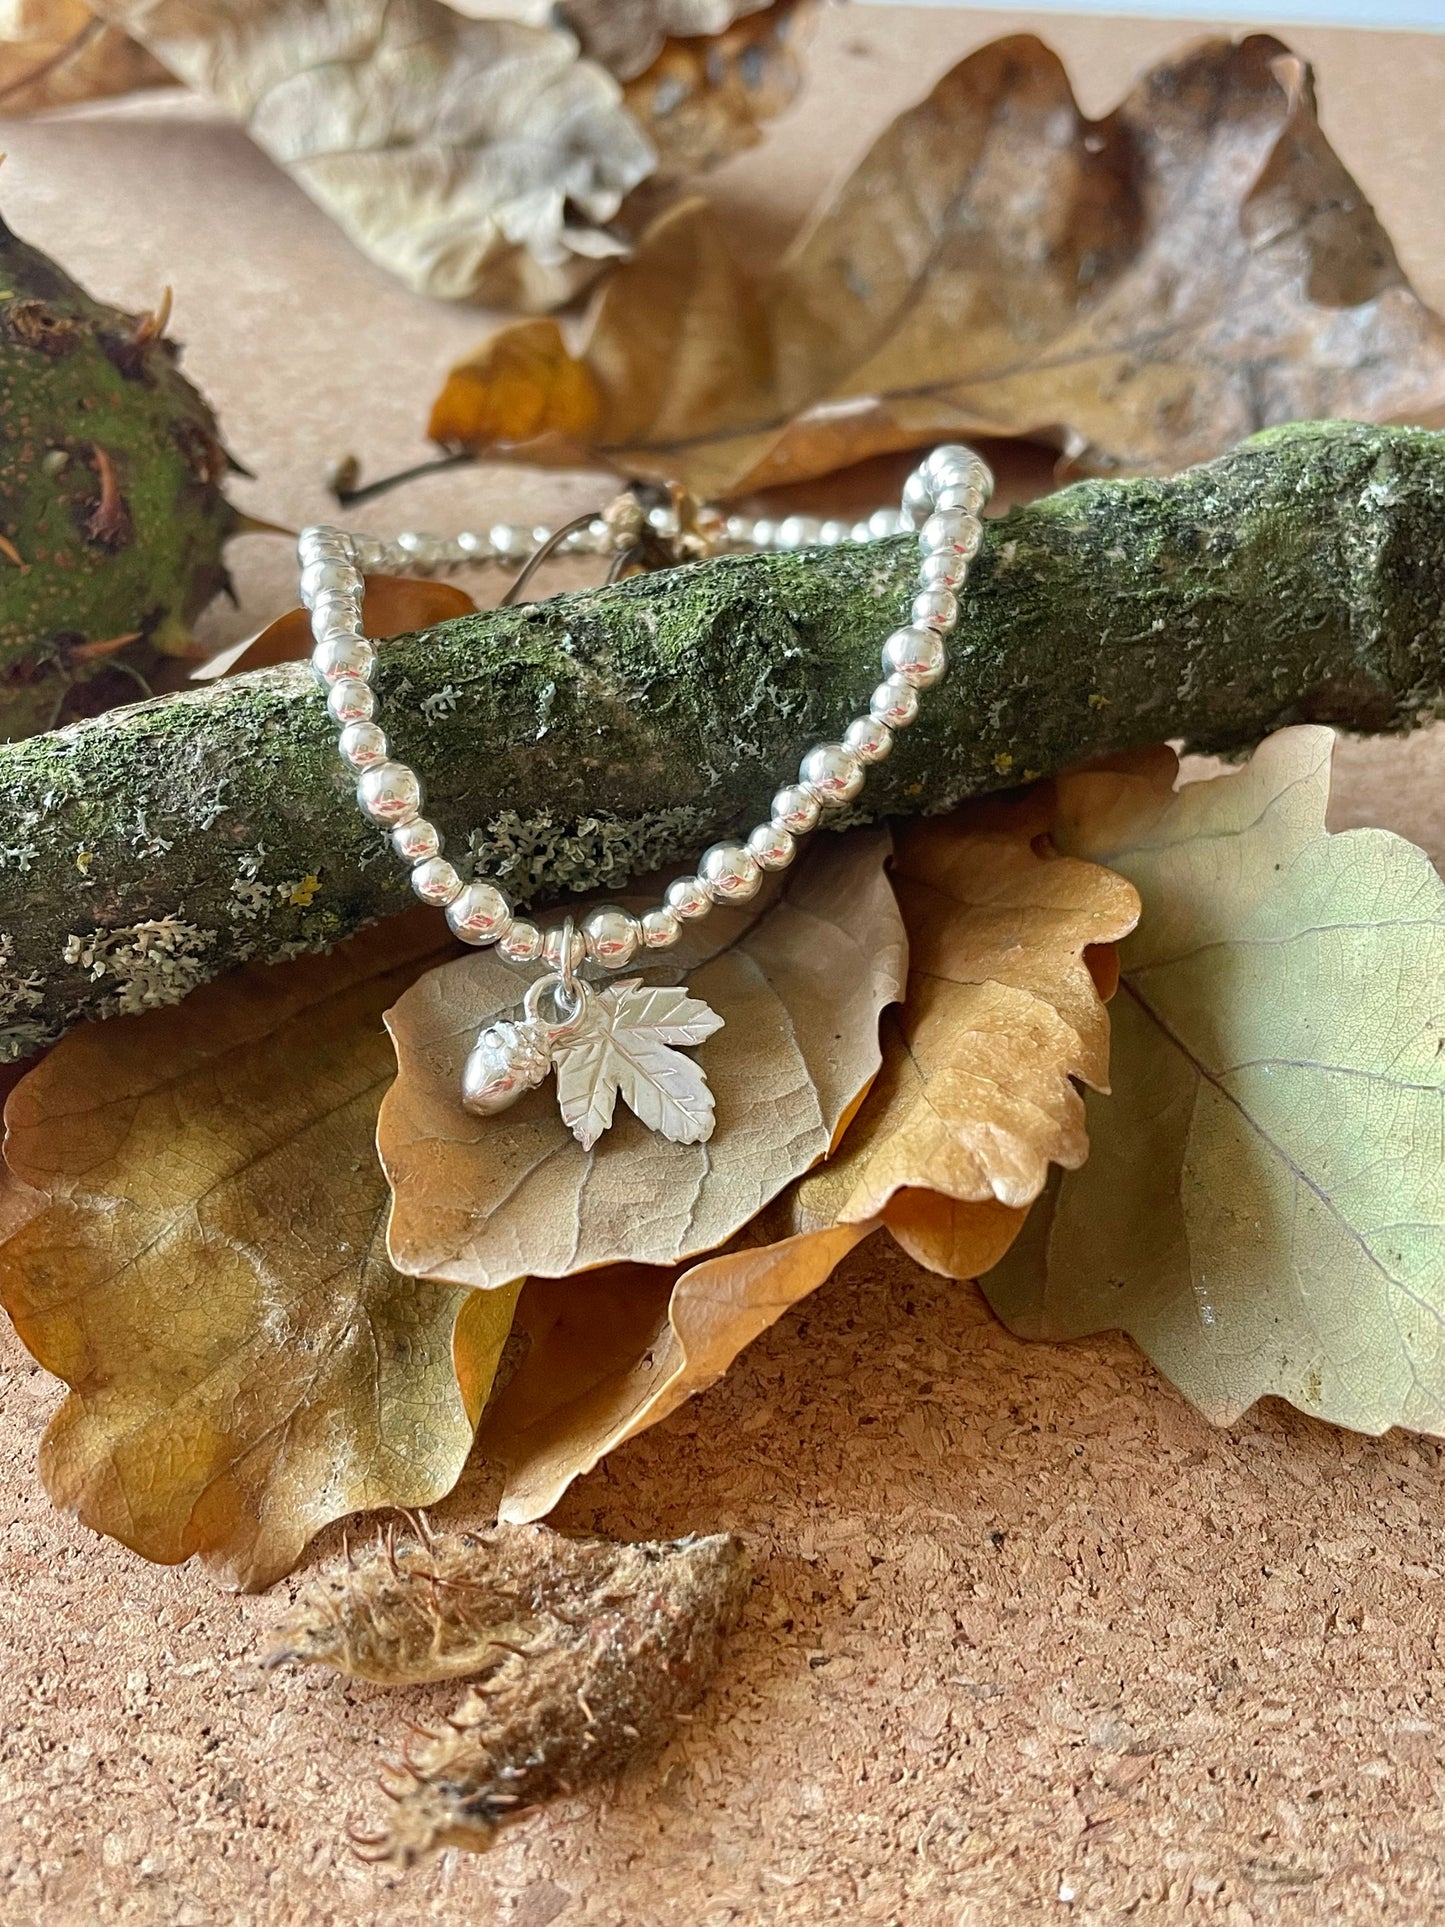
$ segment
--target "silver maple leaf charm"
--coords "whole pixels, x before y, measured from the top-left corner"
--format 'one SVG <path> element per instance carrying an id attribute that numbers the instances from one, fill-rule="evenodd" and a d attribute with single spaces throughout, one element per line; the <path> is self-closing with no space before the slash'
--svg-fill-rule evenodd
<path id="1" fill-rule="evenodd" d="M 520 1019 L 494 1022 L 478 1038 L 464 1069 L 462 1100 L 466 1108 L 484 1116 L 497 1114 L 555 1070 L 559 1105 L 565 1122 L 586 1150 L 612 1125 L 618 1094 L 645 1125 L 677 1143 L 706 1142 L 714 1128 L 714 1099 L 701 1068 L 677 1048 L 696 1046 L 723 1026 L 723 1019 L 682 987 L 646 987 L 636 978 L 599 990 L 578 983 L 566 991 L 557 976 L 537 980 L 529 990 Z"/>
<path id="2" fill-rule="evenodd" d="M 589 994 L 583 1015 L 556 1044 L 553 1054 L 561 1116 L 586 1150 L 611 1126 L 619 1093 L 645 1126 L 678 1143 L 704 1142 L 713 1134 L 715 1115 L 713 1096 L 702 1069 L 676 1047 L 695 1047 L 723 1026 L 724 1020 L 683 987 L 648 987 L 635 978 Z"/>

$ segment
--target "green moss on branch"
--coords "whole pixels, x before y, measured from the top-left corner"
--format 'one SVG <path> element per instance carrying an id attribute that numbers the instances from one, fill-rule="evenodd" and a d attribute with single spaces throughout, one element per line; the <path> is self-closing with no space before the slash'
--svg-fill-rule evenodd
<path id="1" fill-rule="evenodd" d="M 1233 751 L 1292 719 L 1327 721 L 1356 730 L 1407 730 L 1445 709 L 1445 434 L 1312 423 L 1271 432 L 1179 478 L 1083 483 L 992 522 L 970 585 L 950 675 L 892 759 L 873 771 L 864 799 L 870 815 L 926 811 L 1096 755 L 1176 736 L 1203 750 Z M 422 771 L 430 812 L 483 872 L 502 879 L 520 904 L 604 885 L 686 858 L 709 839 L 753 822 L 808 743 L 837 735 L 875 680 L 880 643 L 911 595 L 913 544 L 905 538 L 852 549 L 729 558 L 517 609 L 470 616 L 386 646 L 377 681 L 396 753 Z M 321 946 L 410 902 L 406 882 L 382 837 L 360 818 L 309 670 L 289 666 L 115 712 L 67 730 L 0 747 L 0 1050 L 21 1056 L 79 1019 L 170 1000 L 232 964 Z"/>

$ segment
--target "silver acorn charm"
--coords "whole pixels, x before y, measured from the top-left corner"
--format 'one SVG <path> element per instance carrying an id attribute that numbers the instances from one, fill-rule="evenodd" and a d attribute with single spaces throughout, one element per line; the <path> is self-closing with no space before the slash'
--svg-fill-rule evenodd
<path id="1" fill-rule="evenodd" d="M 482 1031 L 467 1060 L 461 1085 L 464 1108 L 485 1117 L 499 1113 L 556 1069 L 559 1105 L 565 1123 L 587 1150 L 612 1123 L 618 1095 L 646 1126 L 679 1143 L 699 1143 L 712 1136 L 715 1104 L 701 1068 L 678 1049 L 694 1047 L 722 1027 L 723 1019 L 682 987 L 647 987 L 635 978 L 598 991 L 554 973 L 537 980 L 527 991 L 520 1020 L 500 1019 Z"/>

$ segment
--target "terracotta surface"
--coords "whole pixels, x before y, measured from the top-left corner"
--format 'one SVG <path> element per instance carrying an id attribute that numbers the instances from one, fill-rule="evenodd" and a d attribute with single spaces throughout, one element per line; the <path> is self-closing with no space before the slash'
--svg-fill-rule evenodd
<path id="1" fill-rule="evenodd" d="M 2 1349 L 5 1682 L 0 1703 L 0 1919 L 6 1927 L 302 1927 L 352 1922 L 648 1927 L 840 1921 L 983 1927 L 1038 1921 L 1189 1923 L 1425 1922 L 1445 1911 L 1445 1664 L 1440 1643 L 1445 1465 L 1434 1441 L 1345 1436 L 1273 1407 L 1215 1433 L 1120 1339 L 1031 1348 L 1002 1332 L 973 1292 L 920 1274 L 879 1240 L 747 1355 L 724 1385 L 612 1459 L 563 1504 L 560 1524 L 635 1536 L 732 1526 L 750 1540 L 759 1573 L 750 1619 L 714 1697 L 660 1762 L 607 1799 L 580 1799 L 526 1823 L 486 1860 L 452 1856 L 401 1880 L 355 1864 L 342 1828 L 375 1810 L 374 1770 L 410 1718 L 445 1710 L 446 1689 L 397 1697 L 323 1677 L 269 1678 L 253 1658 L 274 1601 L 222 1597 L 201 1573 L 156 1571 L 52 1513 L 32 1466 L 57 1391 L 8 1336 Z M 353 449 L 376 471 L 425 453 L 419 430 L 439 371 L 481 331 L 476 316 L 424 306 L 375 273 L 235 131 L 153 101 L 64 124 L 6 127 L 5 215 L 108 297 L 141 306 L 173 282 L 179 335 L 255 480 L 239 491 L 248 508 L 287 520 L 323 510 L 323 459 Z M 766 249 L 887 118 L 957 54 L 1025 17 L 855 9 L 829 19 L 807 104 L 720 185 L 755 245 Z M 1297 32 L 1320 69 L 1327 123 L 1426 294 L 1445 302 L 1439 170 L 1445 39 Z M 1345 749 L 1338 821 L 1383 820 L 1445 854 L 1445 758 L 1437 738 Z M 380 507 L 377 525 L 569 512 L 596 498 L 589 482 L 484 474 L 433 480 Z M 1140 64 L 1199 29 L 1039 17 L 1095 110 L 1108 106 Z M 246 616 L 213 620 L 217 642 L 271 613 L 284 597 L 284 545 L 245 544 Z M 478 1517 L 486 1480 L 481 1468 L 439 1517 Z"/>

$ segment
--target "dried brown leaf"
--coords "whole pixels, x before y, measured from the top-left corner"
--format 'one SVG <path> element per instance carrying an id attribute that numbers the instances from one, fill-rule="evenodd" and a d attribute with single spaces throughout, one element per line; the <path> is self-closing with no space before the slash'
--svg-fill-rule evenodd
<path id="1" fill-rule="evenodd" d="M 694 200 L 665 213 L 600 291 L 580 354 L 557 333 L 529 335 L 525 365 L 505 328 L 451 373 L 434 407 L 429 431 L 442 444 L 565 464 L 583 450 L 628 474 L 680 480 L 704 498 L 789 481 L 944 434 L 1025 434 L 1057 441 L 1088 470 L 1168 471 L 1213 456 L 1264 425 L 1306 417 L 1445 420 L 1445 325 L 1413 292 L 1374 213 L 1320 132 L 1308 67 L 1276 40 L 1257 34 L 1238 44 L 1212 40 L 1149 73 L 1114 113 L 1093 123 L 1080 112 L 1059 59 L 1032 36 L 1004 39 L 968 57 L 886 132 L 773 274 L 744 273 L 707 204 Z"/>
<path id="2" fill-rule="evenodd" d="M 0 1222 L 0 1297 L 33 1355 L 72 1387 L 42 1444 L 42 1474 L 54 1500 L 151 1559 L 171 1564 L 197 1554 L 235 1584 L 264 1585 L 286 1570 L 320 1526 L 355 1509 L 431 1502 L 449 1490 L 464 1464 L 510 1321 L 511 1294 L 485 1295 L 399 1276 L 384 1257 L 386 1189 L 372 1150 L 376 1109 L 393 1067 L 380 1013 L 439 951 L 434 912 L 382 925 L 330 955 L 241 972 L 195 991 L 180 1005 L 71 1032 L 9 1096 L 5 1156 L 19 1181 L 42 1195 Z"/>
<path id="3" fill-rule="evenodd" d="M 823 841 L 753 913 L 719 911 L 689 932 L 667 971 L 724 1018 L 724 1027 L 695 1054 L 714 1091 L 719 1130 L 706 1145 L 669 1144 L 628 1114 L 588 1153 L 563 1123 L 551 1080 L 499 1116 L 480 1119 L 461 1109 L 461 1068 L 479 1030 L 518 1000 L 516 973 L 485 952 L 444 966 L 418 982 L 389 1014 L 400 1073 L 382 1108 L 377 1141 L 395 1192 L 389 1239 L 392 1260 L 403 1272 L 488 1288 L 530 1276 L 563 1276 L 623 1260 L 662 1266 L 717 1247 L 829 1148 L 839 1122 L 878 1069 L 878 1011 L 901 993 L 906 965 L 901 924 L 884 871 L 887 834 L 871 831 Z"/>
<path id="4" fill-rule="evenodd" d="M 773 0 L 557 0 L 553 16 L 577 35 L 584 54 L 607 68 L 623 81 L 635 79 L 653 64 L 669 39 L 721 36 L 737 19 L 769 10 Z"/>
<path id="5" fill-rule="evenodd" d="M 0 114 L 21 115 L 174 82 L 170 73 L 122 31 L 97 18 L 95 10 L 83 0 L 0 0 Z"/>
<path id="6" fill-rule="evenodd" d="M 467 18 L 437 0 L 235 0 L 225 7 L 196 7 L 183 0 L 95 0 L 98 14 L 135 35 L 175 76 L 219 101 L 366 253 L 420 294 L 530 308 L 552 306 L 570 297 L 626 245 L 608 229 L 628 193 L 653 171 L 654 154 L 624 106 L 613 76 L 578 55 L 570 34 L 508 20 Z"/>
<path id="7" fill-rule="evenodd" d="M 515 1521 L 539 1517 L 600 1457 L 715 1381 L 751 1340 L 815 1287 L 881 1222 L 916 1259 L 951 1276 L 973 1277 L 1003 1256 L 1054 1164 L 1076 1167 L 1087 1153 L 1083 1108 L 1074 1079 L 1107 1088 L 1108 1023 L 1098 986 L 1110 982 L 1112 945 L 1134 925 L 1139 902 L 1131 885 L 1097 864 L 1058 857 L 1041 836 L 1051 819 L 1054 791 L 1045 785 L 1014 804 L 981 804 L 910 830 L 899 843 L 894 879 L 911 946 L 907 1001 L 884 1016 L 884 1065 L 832 1157 L 794 1185 L 724 1250 L 685 1269 L 616 1265 L 581 1278 L 531 1281 L 522 1292 L 515 1324 L 530 1348 L 484 1422 L 479 1447 L 507 1469 L 501 1516 Z"/>

